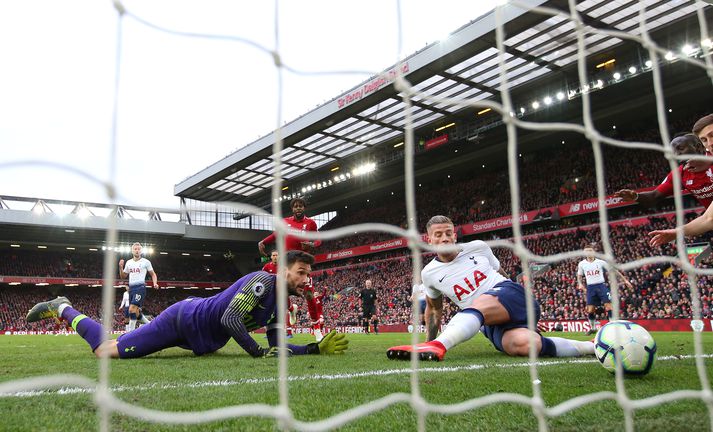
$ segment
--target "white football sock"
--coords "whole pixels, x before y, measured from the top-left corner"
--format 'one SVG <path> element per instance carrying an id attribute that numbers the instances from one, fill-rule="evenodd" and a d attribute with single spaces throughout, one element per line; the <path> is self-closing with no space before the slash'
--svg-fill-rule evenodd
<path id="1" fill-rule="evenodd" d="M 314 329 L 314 334 L 316 338 L 316 341 L 319 342 L 323 339 L 323 335 L 320 329 Z"/>
<path id="2" fill-rule="evenodd" d="M 129 330 L 129 324 L 126 324 L 125 327 L 125 332 L 128 332 Z"/>
<path id="3" fill-rule="evenodd" d="M 594 355 L 594 343 L 587 341 L 581 341 L 573 340 L 557 337 L 548 337 L 555 345 L 557 353 L 556 357 L 576 357 L 586 355 Z"/>
<path id="4" fill-rule="evenodd" d="M 62 312 L 66 309 L 65 308 L 70 306 L 70 305 L 66 303 L 63 303 L 59 305 L 57 309 L 58 315 L 60 317 L 62 316 Z"/>
<path id="5" fill-rule="evenodd" d="M 460 343 L 468 340 L 478 333 L 482 324 L 479 318 L 476 314 L 468 312 L 459 312 L 454 316 L 440 335 L 435 340 L 443 344 L 447 350 Z"/>
<path id="6" fill-rule="evenodd" d="M 137 320 L 135 319 L 131 319 L 129 322 L 128 327 L 128 331 L 131 331 L 135 329 L 136 328 Z"/>
<path id="7" fill-rule="evenodd" d="M 140 317 L 139 321 L 143 324 L 146 324 L 150 322 L 150 321 L 143 313 Z"/>

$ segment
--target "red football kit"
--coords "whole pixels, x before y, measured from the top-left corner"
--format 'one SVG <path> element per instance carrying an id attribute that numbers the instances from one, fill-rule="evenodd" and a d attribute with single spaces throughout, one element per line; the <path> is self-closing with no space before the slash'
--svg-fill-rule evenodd
<path id="1" fill-rule="evenodd" d="M 301 219 L 297 220 L 294 216 L 284 218 L 285 223 L 294 230 L 301 231 L 318 231 L 317 226 L 315 221 L 305 216 Z M 288 250 L 304 250 L 301 242 L 305 240 L 293 235 L 287 235 L 285 241 L 287 251 Z M 277 237 L 274 232 L 261 241 L 266 245 L 274 243 Z M 314 246 L 318 248 L 321 244 L 321 241 L 315 239 Z"/>
<path id="2" fill-rule="evenodd" d="M 683 166 L 679 166 L 678 170 L 680 175 L 682 188 L 690 193 L 697 199 L 700 204 L 707 208 L 713 201 L 713 166 L 702 172 L 698 172 L 694 173 L 683 169 Z M 672 173 L 669 173 L 660 185 L 655 190 L 667 196 L 673 195 L 674 186 Z"/>
<path id="3" fill-rule="evenodd" d="M 262 271 L 264 271 L 271 274 L 277 274 L 277 265 L 271 261 L 270 261 L 263 266 Z"/>

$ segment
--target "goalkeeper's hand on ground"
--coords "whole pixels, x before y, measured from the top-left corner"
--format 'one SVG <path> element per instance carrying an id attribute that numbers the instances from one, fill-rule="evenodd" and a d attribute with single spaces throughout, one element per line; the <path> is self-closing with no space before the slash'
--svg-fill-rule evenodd
<path id="1" fill-rule="evenodd" d="M 270 348 L 264 350 L 263 357 L 264 358 L 273 358 L 277 357 L 281 354 L 280 351 L 279 347 L 275 346 L 271 347 L 268 347 Z M 287 356 L 291 356 L 292 354 L 292 350 L 288 348 L 285 348 L 284 352 L 286 352 Z"/>
<path id="2" fill-rule="evenodd" d="M 344 354 L 348 347 L 348 341 L 345 334 L 339 333 L 332 329 L 319 343 L 313 343 L 308 345 L 308 352 L 311 354 Z"/>

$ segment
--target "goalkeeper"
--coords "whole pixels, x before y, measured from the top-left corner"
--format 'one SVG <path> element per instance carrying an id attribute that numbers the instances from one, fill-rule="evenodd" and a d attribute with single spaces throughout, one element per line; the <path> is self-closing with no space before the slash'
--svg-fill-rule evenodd
<path id="1" fill-rule="evenodd" d="M 220 294 L 207 298 L 188 298 L 169 307 L 151 322 L 113 340 L 102 341 L 102 328 L 100 324 L 72 308 L 68 298 L 62 297 L 35 305 L 28 313 L 26 318 L 28 322 L 57 317 L 67 320 L 78 334 L 83 337 L 97 357 L 108 354 L 112 358 L 131 358 L 142 357 L 170 347 L 179 347 L 191 350 L 197 355 L 215 352 L 224 346 L 232 338 L 252 357 L 271 357 L 277 355 L 277 276 L 260 271 L 244 276 Z M 287 266 L 284 272 L 288 294 L 300 296 L 309 276 L 314 259 L 313 255 L 300 251 L 288 251 L 287 256 Z M 307 354 L 343 354 L 349 345 L 345 335 L 331 332 L 321 342 L 304 345 L 287 345 L 288 354 L 298 355 Z M 261 347 L 248 333 L 266 326 L 269 344 L 268 348 Z"/>

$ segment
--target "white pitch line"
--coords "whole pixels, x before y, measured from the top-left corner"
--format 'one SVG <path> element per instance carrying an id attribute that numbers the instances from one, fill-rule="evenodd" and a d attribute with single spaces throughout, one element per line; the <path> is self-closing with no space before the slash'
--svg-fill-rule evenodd
<path id="1" fill-rule="evenodd" d="M 270 377 L 268 378 L 248 378 L 236 380 L 218 380 L 189 383 L 171 384 L 152 383 L 147 385 L 135 386 L 115 386 L 111 388 L 111 392 L 141 392 L 149 390 L 162 390 L 196 388 L 223 387 L 251 384 L 260 384 L 277 382 L 278 378 Z M 411 374 L 411 369 L 381 369 L 354 373 L 332 374 L 318 374 L 287 377 L 288 382 L 307 381 L 328 381 L 368 377 Z M 439 373 L 468 371 L 492 368 L 522 368 L 531 366 L 528 361 L 524 363 L 487 364 L 476 364 L 448 367 L 427 367 L 419 369 L 419 373 Z M 0 398 L 7 397 L 30 397 L 46 395 L 66 395 L 94 393 L 95 389 L 91 388 L 71 387 L 64 387 L 57 389 L 22 391 L 10 393 L 0 393 Z M 570 358 L 565 360 L 539 361 L 535 363 L 539 367 L 572 364 L 597 363 L 596 359 L 589 358 L 585 359 L 578 358 L 574 359 Z M 657 356 L 656 361 L 671 361 L 693 359 L 694 355 Z M 713 354 L 704 354 L 702 358 L 712 358 Z"/>

